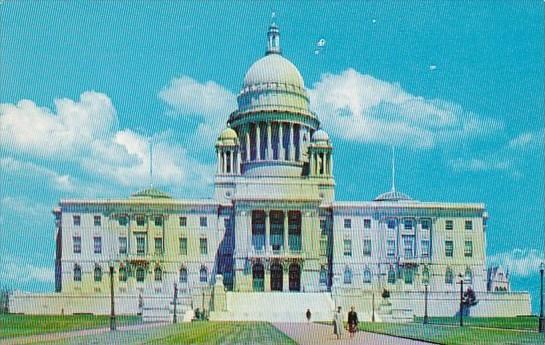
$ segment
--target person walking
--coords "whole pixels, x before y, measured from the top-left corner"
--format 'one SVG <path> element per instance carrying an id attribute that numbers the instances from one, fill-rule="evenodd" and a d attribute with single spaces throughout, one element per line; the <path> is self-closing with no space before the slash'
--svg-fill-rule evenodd
<path id="1" fill-rule="evenodd" d="M 310 309 L 307 309 L 306 314 L 307 321 L 310 322 L 311 318 L 311 313 Z"/>
<path id="2" fill-rule="evenodd" d="M 350 335 L 351 339 L 357 331 L 358 322 L 358 317 L 356 312 L 354 306 L 352 306 L 350 311 L 348 314 L 348 328 Z"/>
<path id="3" fill-rule="evenodd" d="M 340 339 L 342 337 L 343 333 L 343 319 L 341 311 L 341 306 L 339 306 L 334 316 L 334 333 L 337 335 L 337 339 Z"/>

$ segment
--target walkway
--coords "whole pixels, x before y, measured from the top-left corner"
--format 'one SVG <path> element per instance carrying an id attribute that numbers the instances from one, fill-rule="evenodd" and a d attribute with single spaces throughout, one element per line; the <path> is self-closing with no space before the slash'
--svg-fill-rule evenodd
<path id="1" fill-rule="evenodd" d="M 333 333 L 333 326 L 313 323 L 275 323 L 274 326 L 301 345 L 337 345 L 354 344 L 377 345 L 429 345 L 430 343 L 384 335 L 359 331 L 355 334 L 354 338 L 350 338 L 347 330 L 339 341 Z"/>

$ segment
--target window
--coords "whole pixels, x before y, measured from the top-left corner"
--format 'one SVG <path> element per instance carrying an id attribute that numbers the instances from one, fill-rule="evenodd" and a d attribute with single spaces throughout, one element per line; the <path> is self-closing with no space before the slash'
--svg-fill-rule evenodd
<path id="1" fill-rule="evenodd" d="M 403 236 L 404 253 L 404 257 L 406 258 L 410 258 L 414 257 L 414 237 L 412 236 Z"/>
<path id="2" fill-rule="evenodd" d="M 448 284 L 453 284 L 453 272 L 451 268 L 449 266 L 446 270 L 445 275 L 445 283 Z"/>
<path id="3" fill-rule="evenodd" d="M 101 254 L 102 252 L 102 241 L 101 237 L 94 237 L 94 253 L 97 254 Z"/>
<path id="4" fill-rule="evenodd" d="M 344 284 L 351 284 L 352 282 L 352 271 L 347 267 L 344 272 Z"/>
<path id="5" fill-rule="evenodd" d="M 186 237 L 182 237 L 181 239 L 180 237 L 180 244 L 179 242 L 180 248 L 180 254 L 183 255 L 187 255 L 188 250 L 187 246 L 188 242 Z"/>
<path id="6" fill-rule="evenodd" d="M 363 255 L 366 256 L 371 256 L 372 250 L 372 243 L 370 239 L 364 239 L 363 244 Z"/>
<path id="7" fill-rule="evenodd" d="M 445 225 L 445 229 L 448 230 L 453 230 L 454 225 L 453 224 L 453 220 L 446 220 Z"/>
<path id="8" fill-rule="evenodd" d="M 73 225 L 76 226 L 80 226 L 81 224 L 81 216 L 79 215 L 73 215 Z"/>
<path id="9" fill-rule="evenodd" d="M 94 271 L 94 281 L 97 282 L 101 282 L 102 280 L 102 270 L 99 266 L 95 266 Z"/>
<path id="10" fill-rule="evenodd" d="M 128 277 L 127 270 L 125 267 L 120 267 L 119 272 L 119 281 L 122 282 L 126 282 Z"/>
<path id="11" fill-rule="evenodd" d="M 349 218 L 345 218 L 344 221 L 344 228 L 346 229 L 350 229 L 351 227 L 351 219 Z"/>
<path id="12" fill-rule="evenodd" d="M 81 267 L 80 266 L 76 264 L 74 267 L 73 276 L 73 280 L 79 282 L 81 281 L 82 277 Z"/>
<path id="13" fill-rule="evenodd" d="M 388 272 L 387 280 L 389 284 L 395 284 L 396 280 L 396 273 L 392 267 L 391 266 Z"/>
<path id="14" fill-rule="evenodd" d="M 145 272 L 144 268 L 140 267 L 139 266 L 136 270 L 136 281 L 139 282 L 144 282 L 145 278 Z"/>
<path id="15" fill-rule="evenodd" d="M 178 278 L 178 282 L 179 280 L 180 284 L 186 284 L 187 282 L 187 270 L 183 267 L 181 268 L 180 269 L 180 276 Z"/>
<path id="16" fill-rule="evenodd" d="M 159 255 L 163 254 L 163 242 L 162 238 L 158 237 L 154 239 L 154 244 L 155 244 L 154 248 L 155 254 Z"/>
<path id="17" fill-rule="evenodd" d="M 448 240 L 446 241 L 445 242 L 445 256 L 448 257 L 453 257 L 453 242 L 452 240 Z"/>
<path id="18" fill-rule="evenodd" d="M 325 219 L 321 219 L 320 221 L 320 225 L 321 235 L 323 236 L 327 235 L 327 224 Z"/>
<path id="19" fill-rule="evenodd" d="M 431 222 L 430 219 L 422 219 L 421 222 L 421 226 L 422 230 L 430 230 L 431 226 Z"/>
<path id="20" fill-rule="evenodd" d="M 200 217 L 200 227 L 207 227 L 207 217 Z"/>
<path id="21" fill-rule="evenodd" d="M 322 266 L 320 270 L 320 272 L 319 281 L 320 285 L 327 285 L 327 272 L 326 268 Z"/>
<path id="22" fill-rule="evenodd" d="M 472 272 L 470 268 L 468 267 L 465 272 L 464 278 L 464 282 L 467 284 L 472 284 L 473 281 L 472 277 L 473 278 Z"/>
<path id="23" fill-rule="evenodd" d="M 126 216 L 121 216 L 118 218 L 118 222 L 119 226 L 127 226 L 128 224 L 128 217 Z"/>
<path id="24" fill-rule="evenodd" d="M 406 268 L 403 270 L 404 274 L 404 283 L 407 284 L 411 284 L 413 283 L 414 275 L 414 270 L 411 268 Z"/>
<path id="25" fill-rule="evenodd" d="M 146 240 L 144 236 L 137 236 L 136 240 L 137 244 L 137 255 L 145 255 L 146 253 Z"/>
<path id="26" fill-rule="evenodd" d="M 145 217 L 142 215 L 137 215 L 136 218 L 136 222 L 137 226 L 144 226 L 145 224 Z"/>
<path id="27" fill-rule="evenodd" d="M 470 220 L 466 220 L 465 223 L 465 230 L 473 230 L 473 222 Z"/>
<path id="28" fill-rule="evenodd" d="M 371 271 L 368 269 L 366 269 L 363 273 L 363 283 L 371 283 L 372 277 Z"/>
<path id="29" fill-rule="evenodd" d="M 95 215 L 94 218 L 94 226 L 101 226 L 101 216 L 99 215 Z"/>
<path id="30" fill-rule="evenodd" d="M 187 226 L 187 217 L 180 217 L 180 225 L 183 229 L 184 228 Z"/>
<path id="31" fill-rule="evenodd" d="M 395 218 L 391 218 L 387 220 L 387 228 L 390 229 L 396 229 L 397 225 L 397 222 Z"/>
<path id="32" fill-rule="evenodd" d="M 231 218 L 227 217 L 225 218 L 224 219 L 224 227 L 226 230 L 230 229 L 230 219 Z"/>
<path id="33" fill-rule="evenodd" d="M 465 241 L 464 252 L 464 256 L 467 257 L 472 257 L 473 255 L 473 245 L 472 241 Z"/>
<path id="34" fill-rule="evenodd" d="M 118 238 L 119 244 L 119 254 L 127 254 L 127 237 L 120 237 Z"/>
<path id="35" fill-rule="evenodd" d="M 364 229 L 370 229 L 371 227 L 371 219 L 364 219 Z"/>
<path id="36" fill-rule="evenodd" d="M 202 283 L 206 283 L 208 281 L 208 277 L 207 268 L 205 267 L 201 267 L 200 272 L 200 282 Z"/>
<path id="37" fill-rule="evenodd" d="M 422 274 L 422 282 L 425 284 L 429 284 L 430 278 L 430 274 L 428 266 L 424 266 L 424 268 Z"/>
<path id="38" fill-rule="evenodd" d="M 396 240 L 387 240 L 387 256 L 390 257 L 395 257 L 396 248 L 395 241 Z"/>
<path id="39" fill-rule="evenodd" d="M 411 219 L 405 219 L 404 222 L 404 229 L 407 230 L 412 230 L 413 228 L 413 220 Z"/>
<path id="40" fill-rule="evenodd" d="M 161 216 L 155 216 L 154 219 L 154 225 L 157 226 L 162 226 L 163 224 L 163 217 Z"/>
<path id="41" fill-rule="evenodd" d="M 424 258 L 428 258 L 430 255 L 430 241 L 428 240 L 422 240 L 421 243 L 421 256 Z"/>
<path id="42" fill-rule="evenodd" d="M 352 241 L 349 239 L 345 239 L 344 242 L 344 256 L 352 256 Z"/>
<path id="43" fill-rule="evenodd" d="M 206 255 L 208 254 L 207 239 L 205 238 L 201 238 L 200 241 L 200 254 L 202 255 Z"/>
<path id="44" fill-rule="evenodd" d="M 320 255 L 322 256 L 326 256 L 327 254 L 327 239 L 320 239 Z"/>
<path id="45" fill-rule="evenodd" d="M 79 236 L 74 236 L 73 239 L 73 253 L 77 254 L 81 253 L 81 237 Z"/>
<path id="46" fill-rule="evenodd" d="M 162 281 L 162 269 L 160 267 L 156 267 L 154 271 L 154 280 L 157 281 Z"/>

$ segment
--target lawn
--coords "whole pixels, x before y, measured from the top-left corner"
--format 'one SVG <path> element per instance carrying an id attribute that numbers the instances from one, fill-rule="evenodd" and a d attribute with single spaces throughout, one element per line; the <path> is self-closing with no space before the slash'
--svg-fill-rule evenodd
<path id="1" fill-rule="evenodd" d="M 13 337 L 65 331 L 105 327 L 109 326 L 109 316 L 79 315 L 67 315 L 63 316 L 6 314 L 0 314 L 0 339 Z M 117 324 L 122 325 L 132 324 L 140 322 L 141 318 L 136 316 L 117 316 Z"/>
<path id="2" fill-rule="evenodd" d="M 485 327 L 508 329 L 533 330 L 537 330 L 538 326 L 538 316 L 521 316 L 519 317 L 472 317 L 464 318 L 464 326 Z M 453 317 L 429 317 L 429 324 L 452 325 L 459 325 L 459 318 Z M 423 323 L 423 318 L 419 317 L 415 319 L 417 323 Z"/>
<path id="3" fill-rule="evenodd" d="M 397 336 L 407 337 L 448 345 L 465 345 L 469 344 L 482 345 L 543 345 L 545 342 L 545 336 L 536 332 L 525 331 L 510 329 L 492 329 L 473 327 L 465 327 L 461 328 L 456 326 L 440 325 L 425 325 L 417 323 L 399 324 L 375 323 L 364 322 L 359 324 L 359 328 L 366 331 Z"/>

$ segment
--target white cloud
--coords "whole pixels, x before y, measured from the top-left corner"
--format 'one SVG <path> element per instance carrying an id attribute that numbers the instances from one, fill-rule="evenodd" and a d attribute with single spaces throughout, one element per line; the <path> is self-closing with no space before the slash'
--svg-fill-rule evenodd
<path id="1" fill-rule="evenodd" d="M 508 270 L 512 274 L 522 277 L 526 277 L 534 275 L 538 272 L 540 263 L 544 261 L 544 252 L 534 249 L 521 249 L 517 248 L 509 252 L 504 252 L 488 257 L 488 264 L 491 266 L 501 266 Z"/>
<path id="2" fill-rule="evenodd" d="M 75 188 L 75 184 L 73 178 L 66 174 L 60 174 L 52 170 L 30 162 L 25 162 L 9 157 L 0 158 L 0 169 L 3 173 L 13 175 L 31 180 L 33 179 L 35 183 L 43 179 L 50 185 L 57 190 L 62 191 L 73 191 Z"/>
<path id="3" fill-rule="evenodd" d="M 27 262 L 25 258 L 12 256 L 13 255 L 4 255 L 2 262 L 2 270 L 0 270 L 0 281 L 7 282 L 11 282 L 17 284 L 33 282 L 48 283 L 53 283 L 55 280 L 55 275 L 54 270 L 51 266 L 40 266 Z"/>
<path id="4" fill-rule="evenodd" d="M 508 146 L 510 149 L 521 150 L 536 148 L 540 148 L 543 149 L 545 134 L 545 132 L 542 128 L 541 130 L 535 131 L 524 132 L 509 141 Z"/>
<path id="5" fill-rule="evenodd" d="M 473 172 L 498 171 L 506 171 L 510 169 L 512 165 L 510 161 L 506 160 L 480 159 L 476 158 L 470 159 L 466 159 L 461 158 L 448 161 L 449 166 L 454 170 L 458 172 L 466 171 Z"/>
<path id="6" fill-rule="evenodd" d="M 325 128 L 340 138 L 354 141 L 397 145 L 418 148 L 430 148 L 440 143 L 452 142 L 452 138 L 461 139 L 483 135 L 501 128 L 501 123 L 491 119 L 479 118 L 474 114 L 463 111 L 460 106 L 441 100 L 430 100 L 408 93 L 399 85 L 380 80 L 368 75 L 363 75 L 353 69 L 349 69 L 339 74 L 324 74 L 309 92 L 312 109 L 317 112 Z"/>

